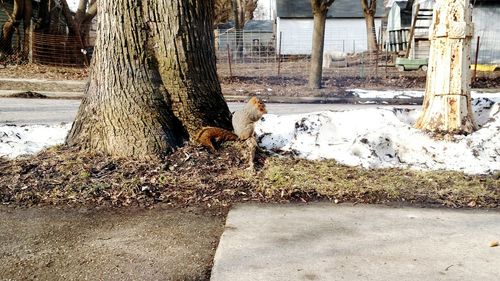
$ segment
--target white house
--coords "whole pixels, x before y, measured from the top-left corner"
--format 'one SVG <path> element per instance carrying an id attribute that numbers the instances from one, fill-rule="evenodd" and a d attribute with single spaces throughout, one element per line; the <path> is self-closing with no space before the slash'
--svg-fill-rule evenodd
<path id="1" fill-rule="evenodd" d="M 478 62 L 482 64 L 500 64 L 500 25 L 497 23 L 500 18 L 500 0 L 471 0 L 470 2 L 474 4 L 473 9 L 474 36 L 472 46 L 472 52 L 471 57 L 474 58 L 477 37 L 480 36 L 480 49 Z M 391 9 L 388 15 L 388 22 L 387 31 L 401 29 L 409 30 L 417 2 L 420 6 L 420 9 L 432 9 L 435 2 L 434 0 L 399 0 L 397 1 L 389 1 L 387 7 Z M 412 41 L 413 48 L 410 55 L 417 58 L 421 58 L 428 57 L 429 48 L 429 44 L 424 44 L 425 40 Z M 428 30 L 415 30 L 415 37 L 419 37 L 419 39 L 425 39 L 428 35 Z M 386 43 L 389 47 L 389 51 L 399 51 L 399 49 L 395 49 L 391 46 L 393 38 L 389 36 Z M 420 26 L 430 25 L 430 20 L 428 21 L 422 21 L 417 24 Z M 401 22 L 400 26 L 396 26 L 398 21 Z M 395 21 L 394 28 L 392 26 Z"/>
<path id="2" fill-rule="evenodd" d="M 329 9 L 326 23 L 325 38 L 325 52 L 344 52 L 349 53 L 367 51 L 367 39 L 365 21 L 360 1 L 358 0 L 336 0 Z M 310 0 L 276 0 L 276 15 L 277 49 L 281 44 L 281 54 L 290 55 L 310 55 L 312 46 L 313 22 L 313 18 Z M 384 14 L 384 7 L 382 3 L 378 3 L 375 22 L 376 26 L 377 38 L 380 28 L 381 18 Z"/>

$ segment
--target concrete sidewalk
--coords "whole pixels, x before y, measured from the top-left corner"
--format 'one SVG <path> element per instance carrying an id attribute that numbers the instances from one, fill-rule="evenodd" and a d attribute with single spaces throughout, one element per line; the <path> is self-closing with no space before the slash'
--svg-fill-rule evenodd
<path id="1" fill-rule="evenodd" d="M 215 256 L 211 281 L 236 280 L 438 280 L 500 280 L 500 247 L 490 247 L 491 241 L 500 240 L 500 211 L 483 211 L 432 209 L 397 208 L 375 206 L 358 206 L 321 204 L 305 205 L 241 205 L 230 211 L 222 237 Z"/>

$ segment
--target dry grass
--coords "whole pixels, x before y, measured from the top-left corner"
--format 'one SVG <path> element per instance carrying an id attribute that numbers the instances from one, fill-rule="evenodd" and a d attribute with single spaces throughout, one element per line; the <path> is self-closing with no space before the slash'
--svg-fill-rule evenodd
<path id="1" fill-rule="evenodd" d="M 308 202 L 322 200 L 361 203 L 398 203 L 453 207 L 498 208 L 500 200 L 500 175 L 471 176 L 456 172 L 439 171 L 435 172 L 423 172 L 399 169 L 381 169 L 371 170 L 340 165 L 332 161 L 308 161 L 275 156 L 259 155 L 256 173 L 249 171 L 237 145 L 228 145 L 214 155 L 202 148 L 190 146 L 183 147 L 161 161 L 140 161 L 129 159 L 116 159 L 101 155 L 94 155 L 77 152 L 60 147 L 49 150 L 32 157 L 12 160 L 0 160 L 0 201 L 4 204 L 29 205 L 62 205 L 151 206 L 158 203 L 177 206 L 227 207 L 236 202 L 252 201 L 261 202 Z"/>

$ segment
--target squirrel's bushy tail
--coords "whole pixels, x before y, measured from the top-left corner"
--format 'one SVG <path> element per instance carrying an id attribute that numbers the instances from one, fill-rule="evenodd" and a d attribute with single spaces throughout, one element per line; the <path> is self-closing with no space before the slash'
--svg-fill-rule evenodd
<path id="1" fill-rule="evenodd" d="M 214 144 L 218 144 L 224 141 L 233 141 L 238 140 L 238 136 L 231 132 L 227 130 L 221 128 L 215 127 L 204 127 L 196 134 L 195 139 L 197 142 L 211 150 L 213 152 L 216 150 Z"/>

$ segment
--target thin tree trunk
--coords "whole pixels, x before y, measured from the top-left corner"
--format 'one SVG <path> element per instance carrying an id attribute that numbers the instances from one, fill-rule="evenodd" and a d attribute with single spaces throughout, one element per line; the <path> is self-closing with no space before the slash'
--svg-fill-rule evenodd
<path id="1" fill-rule="evenodd" d="M 39 22 L 35 29 L 38 31 L 46 32 L 49 30 L 50 26 L 50 18 L 49 4 L 49 0 L 41 0 L 39 6 L 38 13 L 37 17 L 38 17 Z"/>
<path id="2" fill-rule="evenodd" d="M 212 1 L 200 0 L 152 0 L 139 2 L 132 0 L 119 0 L 117 1 L 98 1 L 98 16 L 99 28 L 86 98 L 84 99 L 67 140 L 69 145 L 91 150 L 101 151 L 114 155 L 140 157 L 161 156 L 199 130 L 202 126 L 211 125 L 231 129 L 230 113 L 222 95 L 216 72 L 214 47 L 211 21 Z"/>
<path id="3" fill-rule="evenodd" d="M 22 19 L 23 19 L 24 5 L 24 0 L 15 0 L 12 13 L 2 27 L 2 33 L 0 39 L 0 52 L 4 53 L 7 55 L 11 55 L 13 51 L 12 46 L 12 41 L 15 30 L 18 29 Z"/>
<path id="4" fill-rule="evenodd" d="M 314 13 L 314 26 L 312 44 L 311 62 L 311 66 L 309 80 L 309 87 L 313 89 L 321 89 L 322 71 L 323 60 L 324 44 L 324 39 L 326 19 L 328 9 L 323 11 L 319 11 Z"/>
<path id="5" fill-rule="evenodd" d="M 244 0 L 233 0 L 233 8 L 235 27 L 235 32 L 236 50 L 234 54 L 236 60 L 241 60 L 243 57 L 243 32 L 245 21 L 245 5 Z"/>
<path id="6" fill-rule="evenodd" d="M 26 57 L 28 56 L 30 43 L 31 43 L 31 19 L 33 15 L 32 1 L 30 0 L 25 0 L 24 7 L 24 14 L 23 25 L 24 29 L 23 48 L 23 56 Z"/>
<path id="7" fill-rule="evenodd" d="M 368 51 L 373 52 L 377 51 L 378 49 L 377 41 L 376 36 L 375 24 L 374 15 L 370 13 L 369 13 L 365 15 L 365 22 L 366 26 Z"/>
<path id="8" fill-rule="evenodd" d="M 375 25 L 375 17 L 377 5 L 377 0 L 361 0 L 361 4 L 363 12 L 365 18 L 365 22 L 367 37 L 367 43 L 368 51 L 373 52 L 377 51 L 378 49 L 376 34 Z"/>

